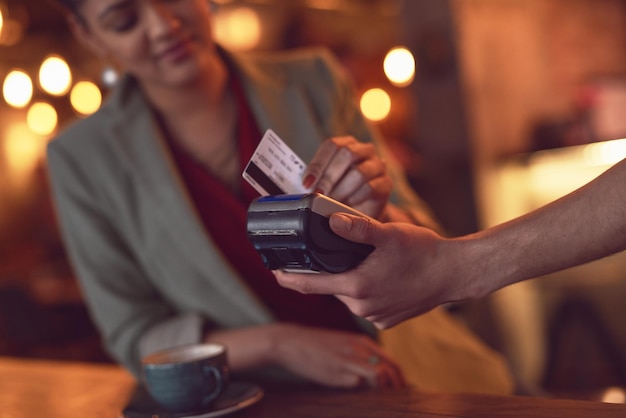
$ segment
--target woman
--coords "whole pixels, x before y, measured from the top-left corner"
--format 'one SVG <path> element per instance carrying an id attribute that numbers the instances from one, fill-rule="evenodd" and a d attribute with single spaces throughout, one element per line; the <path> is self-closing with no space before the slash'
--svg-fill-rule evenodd
<path id="1" fill-rule="evenodd" d="M 372 144 L 381 145 L 354 105 L 349 84 L 329 55 L 317 49 L 272 57 L 239 56 L 216 47 L 211 35 L 211 11 L 207 0 L 64 0 L 74 34 L 100 56 L 112 61 L 126 73 L 104 107 L 92 116 L 73 125 L 48 146 L 48 161 L 51 181 L 67 249 L 91 311 L 111 355 L 137 375 L 140 371 L 140 357 L 154 350 L 179 344 L 216 341 L 226 344 L 233 373 L 269 367 L 312 382 L 335 387 L 400 387 L 404 376 L 374 340 L 371 325 L 355 318 L 335 297 L 305 296 L 280 287 L 247 240 L 245 222 L 248 203 L 258 195 L 242 180 L 240 174 L 265 129 L 271 128 L 310 165 L 304 182 L 380 220 L 410 221 L 427 218 L 401 178 L 394 180 Z M 388 202 L 391 193 L 399 207 Z"/>

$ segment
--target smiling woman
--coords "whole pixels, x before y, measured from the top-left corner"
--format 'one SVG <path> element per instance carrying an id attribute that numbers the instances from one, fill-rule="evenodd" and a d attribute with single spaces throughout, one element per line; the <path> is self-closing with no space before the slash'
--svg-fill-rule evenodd
<path id="1" fill-rule="evenodd" d="M 71 125 L 48 145 L 48 168 L 65 244 L 89 307 L 110 354 L 139 376 L 141 357 L 162 348 L 207 341 L 227 345 L 232 373 L 251 372 L 264 376 L 336 387 L 401 388 L 405 382 L 400 365 L 379 345 L 372 325 L 353 316 L 334 296 L 301 295 L 280 287 L 249 241 L 246 229 L 247 207 L 259 195 L 240 176 L 265 131 L 271 128 L 312 167 L 318 167 L 313 179 L 329 196 L 382 221 L 427 222 L 434 224 L 420 199 L 411 192 L 402 173 L 391 160 L 385 162 L 380 155 L 389 155 L 378 132 L 366 122 L 354 97 L 352 82 L 333 56 L 320 47 L 269 54 L 234 53 L 215 42 L 212 35 L 212 10 L 207 0 L 65 0 L 73 33 L 97 55 L 116 64 L 122 75 L 100 111 Z M 482 352 L 492 360 L 464 386 L 470 391 L 477 380 L 498 380 L 497 390 L 511 390 L 510 382 L 500 379 L 507 371 L 500 359 L 487 349 Z M 437 372 L 446 373 L 448 351 L 443 351 Z M 489 374 L 494 366 L 503 373 Z"/>
<path id="2" fill-rule="evenodd" d="M 157 86 L 163 83 L 185 84 L 191 81 L 195 82 L 201 74 L 200 69 L 208 64 L 219 66 L 219 60 L 215 59 L 215 50 L 212 40 L 208 2 L 178 0 L 167 2 L 125 1 L 87 2 L 77 3 L 72 1 L 71 27 L 78 38 L 99 56 L 112 62 L 134 76 L 141 80 L 146 93 L 154 100 L 158 100 Z M 211 73 L 225 72 L 213 69 Z M 204 82 L 213 79 L 205 76 Z M 170 36 L 173 30 L 177 36 Z"/>

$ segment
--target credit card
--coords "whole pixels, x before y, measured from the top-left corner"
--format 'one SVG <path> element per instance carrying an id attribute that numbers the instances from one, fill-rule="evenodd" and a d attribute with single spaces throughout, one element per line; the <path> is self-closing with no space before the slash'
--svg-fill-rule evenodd
<path id="1" fill-rule="evenodd" d="M 302 185 L 302 175 L 307 166 L 296 153 L 272 130 L 268 128 L 242 174 L 243 178 L 263 196 L 286 194 L 301 194 L 311 192 Z"/>

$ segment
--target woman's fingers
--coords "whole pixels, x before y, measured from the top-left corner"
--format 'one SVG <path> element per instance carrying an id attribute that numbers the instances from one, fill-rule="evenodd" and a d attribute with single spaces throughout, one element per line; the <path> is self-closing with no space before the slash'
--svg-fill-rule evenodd
<path id="1" fill-rule="evenodd" d="M 368 198 L 373 195 L 384 195 L 383 191 L 377 189 L 378 183 L 369 184 L 376 179 L 386 179 L 386 165 L 383 160 L 377 158 L 365 160 L 357 164 L 354 164 L 347 169 L 342 178 L 337 181 L 328 195 L 339 201 L 355 201 L 360 202 Z"/>
<path id="2" fill-rule="evenodd" d="M 353 166 L 357 166 L 363 161 L 369 159 L 377 158 L 373 144 L 359 142 L 353 137 L 349 136 L 333 138 L 323 142 L 316 154 L 310 162 L 304 175 L 304 185 L 326 194 L 330 194 L 336 186 L 343 178 L 351 170 Z"/>
<path id="3" fill-rule="evenodd" d="M 361 386 L 370 387 L 399 387 L 403 382 L 402 376 L 397 366 L 371 338 L 362 334 L 305 327 L 289 324 L 283 324 L 276 327 L 279 344 L 276 359 L 277 363 L 298 374 L 323 385 L 335 387 L 354 388 Z"/>
<path id="4" fill-rule="evenodd" d="M 311 187 L 317 187 L 326 169 L 339 149 L 339 147 L 335 142 L 338 138 L 334 138 L 325 141 L 321 144 L 316 153 L 309 163 L 303 177 L 304 179 L 304 186 L 308 188 Z"/>
<path id="5" fill-rule="evenodd" d="M 365 358 L 360 358 L 353 361 L 346 362 L 346 368 L 360 377 L 363 384 L 371 388 L 400 388 L 406 385 L 404 378 L 397 365 L 377 349 L 373 351 Z"/>
<path id="6" fill-rule="evenodd" d="M 304 176 L 303 185 L 317 192 L 323 193 L 360 211 L 377 219 L 385 209 L 393 186 L 391 178 L 388 174 L 386 164 L 377 153 L 373 144 L 360 142 L 350 136 L 332 138 L 322 143 L 316 154 L 310 162 Z"/>

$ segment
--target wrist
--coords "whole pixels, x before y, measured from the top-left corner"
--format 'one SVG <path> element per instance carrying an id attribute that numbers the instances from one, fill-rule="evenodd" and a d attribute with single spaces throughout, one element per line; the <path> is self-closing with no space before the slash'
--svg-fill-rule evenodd
<path id="1" fill-rule="evenodd" d="M 266 344 L 264 344 L 265 350 L 264 350 L 266 357 L 268 363 L 275 365 L 281 365 L 282 361 L 285 342 L 289 335 L 295 331 L 295 325 L 289 323 L 277 322 L 266 326 Z"/>
<path id="2" fill-rule="evenodd" d="M 510 249 L 502 243 L 489 231 L 482 231 L 455 240 L 460 246 L 458 253 L 459 269 L 465 277 L 465 284 L 464 289 L 465 297 L 475 299 L 484 297 L 514 281 L 516 266 L 509 257 Z"/>
<path id="3" fill-rule="evenodd" d="M 276 353 L 284 334 L 279 324 L 270 324 L 265 325 L 226 330 L 215 330 L 205 335 L 203 339 L 206 342 L 216 342 L 224 344 L 228 350 L 229 363 L 233 371 L 249 370 L 258 367 L 277 363 L 280 358 Z"/>

